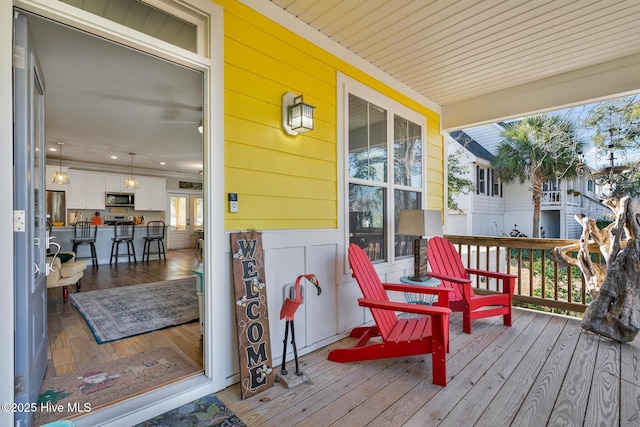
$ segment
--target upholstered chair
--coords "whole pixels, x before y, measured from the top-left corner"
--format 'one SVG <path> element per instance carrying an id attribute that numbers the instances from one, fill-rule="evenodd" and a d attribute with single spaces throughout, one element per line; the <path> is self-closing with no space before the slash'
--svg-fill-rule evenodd
<path id="1" fill-rule="evenodd" d="M 47 277 L 47 288 L 62 287 L 64 303 L 68 301 L 68 286 L 76 284 L 76 292 L 80 292 L 81 280 L 88 264 L 83 260 L 75 261 L 75 253 L 71 252 L 63 252 L 54 258 L 51 256 L 46 257 L 49 264 L 53 261 L 52 270 Z M 64 261 L 61 261 L 61 256 Z"/>

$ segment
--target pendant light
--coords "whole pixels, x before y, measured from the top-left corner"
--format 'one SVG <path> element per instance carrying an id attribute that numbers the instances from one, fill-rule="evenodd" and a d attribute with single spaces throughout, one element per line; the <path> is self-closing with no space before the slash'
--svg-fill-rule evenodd
<path id="1" fill-rule="evenodd" d="M 128 189 L 137 189 L 139 185 L 138 186 L 138 181 L 137 179 L 133 177 L 133 156 L 135 156 L 135 153 L 129 153 L 131 157 L 131 162 L 130 177 L 126 179 L 125 184 L 125 188 Z"/>
<path id="2" fill-rule="evenodd" d="M 67 173 L 62 171 L 62 164 L 61 166 L 62 158 L 62 146 L 65 144 L 62 142 L 56 142 L 59 147 L 60 156 L 59 159 L 59 170 L 54 173 L 52 181 L 53 184 L 61 185 L 65 185 L 70 183 L 70 179 Z"/>

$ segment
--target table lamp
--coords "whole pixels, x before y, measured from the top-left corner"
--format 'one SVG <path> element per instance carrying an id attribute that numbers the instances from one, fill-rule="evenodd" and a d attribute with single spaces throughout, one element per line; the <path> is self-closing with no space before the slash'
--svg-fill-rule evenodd
<path id="1" fill-rule="evenodd" d="M 441 210 L 401 210 L 399 221 L 398 234 L 414 236 L 420 236 L 414 242 L 414 275 L 409 279 L 416 281 L 424 281 L 427 277 L 427 264 L 428 260 L 427 245 L 428 240 L 422 237 L 426 236 L 443 235 Z"/>

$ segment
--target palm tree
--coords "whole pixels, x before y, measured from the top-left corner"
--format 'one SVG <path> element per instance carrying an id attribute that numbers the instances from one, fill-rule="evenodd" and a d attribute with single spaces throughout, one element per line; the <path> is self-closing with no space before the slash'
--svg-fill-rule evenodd
<path id="1" fill-rule="evenodd" d="M 533 237 L 539 237 L 540 221 L 540 213 L 542 186 L 545 179 L 551 179 L 570 178 L 576 176 L 576 166 L 579 162 L 578 153 L 583 145 L 577 138 L 573 122 L 556 115 L 537 115 L 528 117 L 523 120 L 507 124 L 502 133 L 503 140 L 498 149 L 494 163 L 499 177 L 505 184 L 518 180 L 522 184 L 526 181 L 530 181 L 534 208 L 533 221 Z"/>

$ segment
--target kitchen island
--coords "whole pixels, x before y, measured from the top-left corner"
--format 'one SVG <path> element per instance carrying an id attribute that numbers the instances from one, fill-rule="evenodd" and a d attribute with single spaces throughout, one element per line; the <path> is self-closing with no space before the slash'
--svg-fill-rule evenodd
<path id="1" fill-rule="evenodd" d="M 98 260 L 98 264 L 109 264 L 114 234 L 114 226 L 105 225 L 97 227 L 96 239 L 95 246 Z M 61 251 L 72 251 L 73 245 L 74 230 L 73 226 L 65 226 L 61 227 L 53 227 L 51 231 L 52 241 L 61 245 Z M 134 247 L 137 261 L 141 261 L 144 247 L 144 238 L 147 234 L 146 225 L 135 226 L 134 241 Z M 88 265 L 91 266 L 91 258 L 90 245 L 86 244 L 84 245 L 79 245 L 77 249 L 77 258 L 86 260 Z M 121 244 L 119 251 L 120 255 L 118 262 L 128 262 L 126 244 Z M 158 259 L 157 247 L 154 243 L 151 247 L 150 260 Z M 116 260 L 112 261 L 115 265 Z"/>

